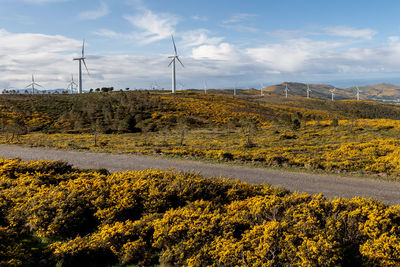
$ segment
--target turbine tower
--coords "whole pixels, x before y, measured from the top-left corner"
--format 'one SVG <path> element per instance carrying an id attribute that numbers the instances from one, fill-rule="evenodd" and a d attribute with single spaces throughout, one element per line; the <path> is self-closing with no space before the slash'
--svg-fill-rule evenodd
<path id="1" fill-rule="evenodd" d="M 263 96 L 264 96 L 263 90 L 264 86 L 264 84 L 260 84 L 261 88 L 260 89 L 260 95 Z"/>
<path id="2" fill-rule="evenodd" d="M 312 92 L 312 89 L 311 91 L 308 83 L 307 86 L 307 98 L 311 97 L 310 96 L 310 92 Z"/>
<path id="3" fill-rule="evenodd" d="M 25 88 L 31 87 L 32 89 L 32 94 L 36 93 L 35 92 L 35 85 L 41 87 L 42 87 L 42 86 L 36 83 L 34 79 L 34 75 L 32 73 L 32 83 L 26 86 Z"/>
<path id="4" fill-rule="evenodd" d="M 176 93 L 176 60 L 178 60 L 180 64 L 184 67 L 183 63 L 181 62 L 177 53 L 177 51 L 173 35 L 171 35 L 172 40 L 174 48 L 174 54 L 173 56 L 169 56 L 168 58 L 172 58 L 171 62 L 169 63 L 168 68 L 172 63 L 172 93 Z"/>
<path id="5" fill-rule="evenodd" d="M 85 41 L 83 40 L 82 50 L 82 54 L 81 57 L 72 59 L 75 61 L 75 60 L 79 61 L 79 89 L 78 93 L 82 93 L 83 92 L 82 87 L 82 62 L 83 62 L 88 74 L 89 74 L 89 72 L 86 64 L 85 61 L 84 51 Z"/>
<path id="6" fill-rule="evenodd" d="M 207 83 L 208 82 L 204 81 L 204 93 L 207 93 Z"/>
<path id="7" fill-rule="evenodd" d="M 336 88 L 334 88 L 330 90 L 331 94 L 331 98 L 332 96 L 331 100 L 334 101 L 335 89 Z"/>
<path id="8" fill-rule="evenodd" d="M 356 84 L 356 97 L 358 102 L 360 99 L 360 92 L 361 92 L 358 86 Z"/>
<path id="9" fill-rule="evenodd" d="M 71 94 L 73 94 L 75 88 L 78 86 L 74 81 L 73 75 L 71 75 L 71 82 L 68 84 L 67 89 L 67 91 L 70 87 L 71 91 Z"/>
<path id="10" fill-rule="evenodd" d="M 288 98 L 288 93 L 289 89 L 288 88 L 287 83 L 285 83 L 286 87 L 285 85 L 285 90 L 284 88 L 286 98 Z"/>

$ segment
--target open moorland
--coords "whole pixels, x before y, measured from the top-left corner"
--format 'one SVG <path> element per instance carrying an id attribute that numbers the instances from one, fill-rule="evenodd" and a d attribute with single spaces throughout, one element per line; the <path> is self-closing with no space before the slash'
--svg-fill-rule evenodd
<path id="1" fill-rule="evenodd" d="M 197 174 L 155 170 L 147 170 L 110 173 L 106 170 L 80 170 L 63 162 L 6 160 L 0 161 L 0 265 L 19 266 L 123 266 L 127 265 L 200 266 L 204 265 L 225 266 L 295 265 L 314 266 L 397 266 L 400 261 L 399 206 L 389 206 L 377 200 L 358 198 L 347 199 L 339 198 L 329 200 L 320 195 L 294 193 L 267 185 L 253 185 L 221 178 L 204 178 Z M 333 101 L 299 98 L 285 99 L 274 96 L 258 97 L 251 93 L 233 97 L 225 95 L 183 91 L 173 95 L 158 91 L 120 92 L 74 95 L 0 95 L 1 142 L 40 147 L 45 146 L 76 150 L 175 156 L 196 159 L 337 172 L 365 174 L 397 180 L 400 175 L 399 158 L 400 106 L 362 101 Z"/>
<path id="2" fill-rule="evenodd" d="M 1 131 L 0 142 L 33 146 L 44 146 L 70 149 L 122 153 L 136 153 L 218 161 L 256 164 L 260 166 L 291 167 L 331 172 L 366 174 L 397 179 L 400 174 L 400 106 L 375 102 L 347 100 L 336 101 L 300 98 L 285 98 L 271 95 L 260 97 L 250 91 L 235 97 L 219 94 L 218 90 L 211 94 L 184 91 L 173 95 L 160 91 L 139 91 L 129 92 L 92 93 L 79 95 L 0 95 L 0 125 Z"/>

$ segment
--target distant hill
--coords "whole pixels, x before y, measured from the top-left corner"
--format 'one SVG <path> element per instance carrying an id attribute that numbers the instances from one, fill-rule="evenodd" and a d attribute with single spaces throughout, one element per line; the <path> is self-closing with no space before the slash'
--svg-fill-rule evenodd
<path id="1" fill-rule="evenodd" d="M 394 103 L 400 98 L 400 86 L 386 83 L 377 84 L 362 86 L 358 86 L 360 90 L 360 100 L 376 101 Z M 331 99 L 331 94 L 330 90 L 335 89 L 335 100 L 356 99 L 356 88 L 355 86 L 344 88 L 335 88 L 334 86 L 326 84 L 309 84 L 311 91 L 310 97 L 320 99 Z M 286 84 L 287 84 L 289 91 L 288 95 L 292 97 L 306 97 L 307 84 L 291 82 L 279 84 L 262 89 L 265 94 L 284 95 Z"/>
<path id="2" fill-rule="evenodd" d="M 386 83 L 380 83 L 378 84 L 369 85 L 363 86 L 359 86 L 360 91 L 361 89 L 360 97 L 361 99 L 366 100 L 378 101 L 389 102 L 393 102 L 397 101 L 398 98 L 400 98 L 400 86 Z M 349 88 L 345 88 L 346 91 L 354 91 L 354 87 L 347 87 Z"/>

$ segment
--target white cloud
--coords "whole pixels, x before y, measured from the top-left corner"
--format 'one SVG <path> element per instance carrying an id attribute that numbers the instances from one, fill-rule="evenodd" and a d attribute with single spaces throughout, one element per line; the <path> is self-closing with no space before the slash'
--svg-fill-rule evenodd
<path id="1" fill-rule="evenodd" d="M 225 38 L 219 37 L 208 37 L 208 35 L 212 33 L 211 32 L 205 29 L 199 29 L 195 30 L 184 32 L 179 35 L 182 39 L 183 44 L 187 47 L 191 47 L 203 45 L 214 45 L 219 43 Z"/>
<path id="2" fill-rule="evenodd" d="M 224 20 L 222 23 L 222 27 L 229 29 L 232 29 L 241 32 L 251 32 L 255 33 L 260 31 L 256 27 L 245 25 L 242 23 L 248 20 L 257 16 L 258 15 L 245 13 L 240 13 L 232 16 L 228 19 Z"/>
<path id="3" fill-rule="evenodd" d="M 336 26 L 332 27 L 328 27 L 324 28 L 327 34 L 334 36 L 346 37 L 357 38 L 368 40 L 372 40 L 372 38 L 378 33 L 374 30 L 370 29 L 358 29 L 350 27 L 344 26 Z"/>
<path id="4" fill-rule="evenodd" d="M 124 16 L 124 18 L 140 31 L 136 34 L 138 39 L 144 44 L 146 44 L 161 40 L 169 37 L 175 30 L 174 28 L 178 22 L 178 18 L 172 14 L 166 13 L 156 13 L 150 10 L 142 10 L 142 14 L 128 15 Z"/>
<path id="5" fill-rule="evenodd" d="M 58 52 L 75 50 L 81 45 L 81 41 L 77 41 L 60 35 L 50 35 L 30 33 L 10 33 L 4 29 L 0 29 L 0 38 L 3 42 L 0 42 L 0 50 L 3 54 L 7 55 L 12 54 L 18 54 L 25 55 L 45 51 L 49 53 L 54 53 Z"/>
<path id="6" fill-rule="evenodd" d="M 122 17 L 129 22 L 134 27 L 134 31 L 123 33 L 108 29 L 101 29 L 94 32 L 94 34 L 110 38 L 114 38 L 134 40 L 143 45 L 170 38 L 171 34 L 175 33 L 175 27 L 179 21 L 178 17 L 169 13 L 157 13 L 147 8 L 141 0 L 129 0 L 136 10 L 135 14 L 125 15 Z"/>
<path id="7" fill-rule="evenodd" d="M 242 22 L 249 19 L 249 18 L 253 18 L 257 16 L 258 15 L 253 14 L 243 13 L 233 14 L 229 19 L 227 19 L 222 22 L 226 24 Z"/>
<path id="8" fill-rule="evenodd" d="M 246 49 L 246 54 L 256 62 L 263 64 L 270 69 L 285 72 L 293 72 L 308 68 L 306 65 L 310 63 L 312 60 L 322 58 L 328 58 L 330 52 L 334 51 L 335 48 L 341 47 L 344 43 L 318 41 L 314 41 L 305 38 L 301 39 L 293 39 L 288 41 L 283 44 L 271 44 L 259 47 Z"/>
<path id="9" fill-rule="evenodd" d="M 122 35 L 121 34 L 111 30 L 107 29 L 100 29 L 92 33 L 96 35 L 105 37 L 110 38 L 120 38 L 124 36 Z"/>
<path id="10" fill-rule="evenodd" d="M 239 54 L 236 48 L 230 44 L 228 43 L 222 43 L 218 45 L 202 45 L 198 47 L 192 49 L 192 57 L 195 59 L 202 59 L 223 60 L 229 60 L 233 61 L 237 60 Z"/>
<path id="11" fill-rule="evenodd" d="M 195 15 L 191 17 L 193 20 L 198 21 L 208 21 L 208 18 L 205 16 Z"/>
<path id="12" fill-rule="evenodd" d="M 79 14 L 79 18 L 83 20 L 94 20 L 105 16 L 109 14 L 109 10 L 108 6 L 105 2 L 101 2 L 99 6 L 99 7 L 95 8 L 97 9 L 82 12 Z"/>
<path id="13" fill-rule="evenodd" d="M 73 64 L 72 59 L 79 50 L 81 45 L 80 41 L 75 40 L 59 35 L 50 35 L 27 33 L 12 33 L 0 28 L 0 37 L 2 41 L 0 44 L 0 58 L 1 56 L 0 71 L 1 74 L 0 81 L 3 84 L 9 83 L 13 86 L 23 86 L 30 78 L 31 72 L 40 73 L 43 78 L 44 74 L 48 80 L 52 80 L 59 75 L 64 73 L 66 74 L 71 73 L 65 69 Z"/>
<path id="14" fill-rule="evenodd" d="M 190 87 L 201 86 L 204 80 L 212 87 L 228 87 L 241 80 L 240 86 L 260 83 L 261 79 L 280 82 L 283 77 L 308 77 L 347 77 L 346 75 L 370 77 L 372 73 L 392 73 L 400 71 L 400 39 L 393 36 L 379 46 L 361 47 L 351 47 L 347 41 L 335 42 L 302 38 L 292 39 L 248 47 L 242 47 L 229 42 L 221 37 L 213 37 L 209 31 L 202 29 L 177 34 L 178 48 L 185 46 L 179 53 L 186 68 L 177 67 L 177 80 Z M 78 55 L 81 47 L 81 41 L 58 35 L 51 35 L 27 33 L 12 33 L 0 28 L 0 86 L 12 86 L 21 88 L 28 85 L 32 71 L 38 82 L 46 88 L 56 88 L 65 87 L 72 73 L 77 76 L 78 65 L 71 59 Z M 89 46 L 86 51 L 87 63 L 92 75 L 84 77 L 84 88 L 93 88 L 107 86 L 113 86 L 117 88 L 133 87 L 149 87 L 154 80 L 163 87 L 170 88 L 170 72 L 168 55 L 131 56 L 114 53 L 110 55 L 94 56 Z M 103 29 L 98 33 L 115 38 L 120 33 Z M 135 38 L 127 35 L 126 38 Z"/>

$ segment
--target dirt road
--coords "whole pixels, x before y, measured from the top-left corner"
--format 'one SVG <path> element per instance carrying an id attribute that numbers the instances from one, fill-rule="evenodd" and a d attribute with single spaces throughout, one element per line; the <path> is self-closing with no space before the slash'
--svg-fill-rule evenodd
<path id="1" fill-rule="evenodd" d="M 173 168 L 178 171 L 189 171 L 198 172 L 207 177 L 217 177 L 221 176 L 233 178 L 238 178 L 243 181 L 254 184 L 259 183 L 263 183 L 286 188 L 292 191 L 297 191 L 311 193 L 322 193 L 328 197 L 351 197 L 358 196 L 369 197 L 381 200 L 386 203 L 394 205 L 400 205 L 400 182 L 384 181 L 369 179 L 343 177 L 335 175 L 324 175 L 281 171 L 259 168 L 254 168 L 221 164 L 214 164 L 185 160 L 177 160 L 149 157 L 136 155 L 81 152 L 69 151 L 45 148 L 33 148 L 10 145 L 0 145 L 0 156 L 7 158 L 20 158 L 23 160 L 36 160 L 40 159 L 49 160 L 62 160 L 68 162 L 76 167 L 83 168 L 105 168 L 112 172 L 130 170 L 138 170 L 151 168 L 166 169 Z"/>

